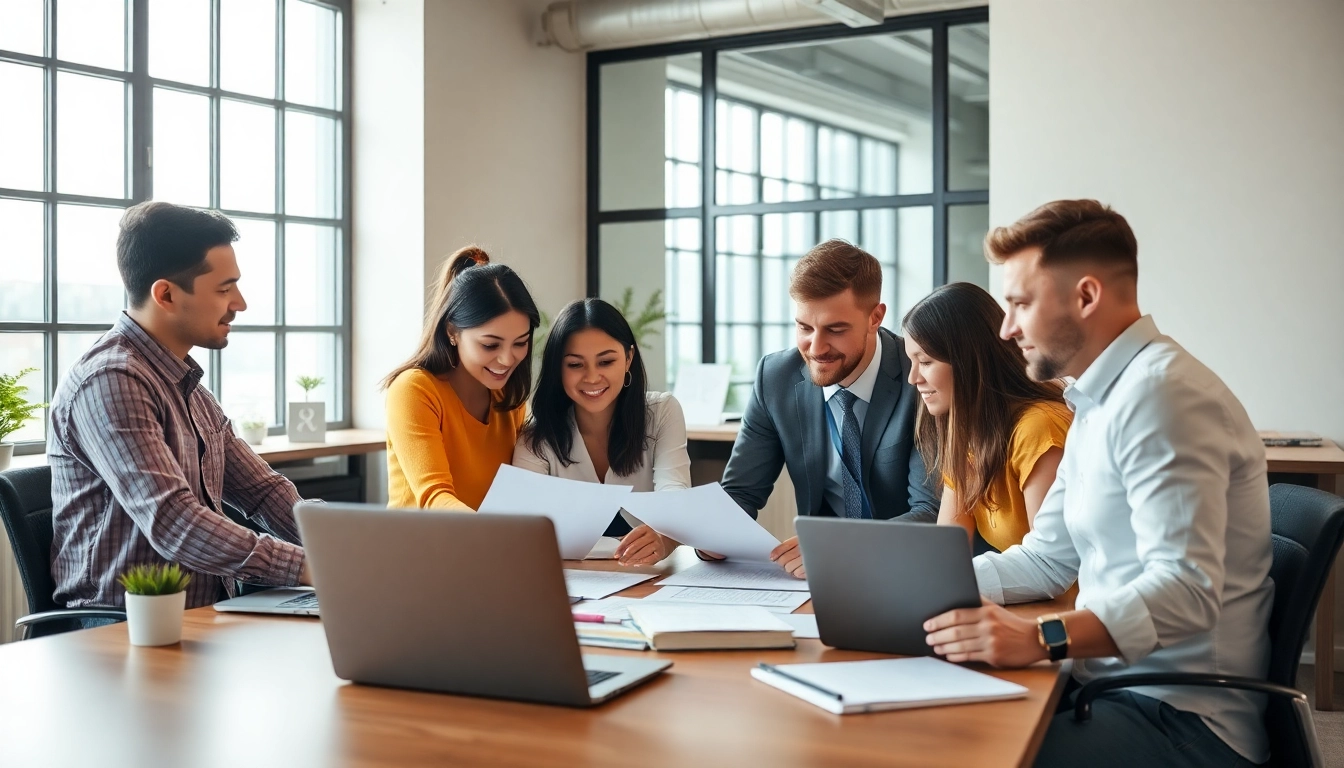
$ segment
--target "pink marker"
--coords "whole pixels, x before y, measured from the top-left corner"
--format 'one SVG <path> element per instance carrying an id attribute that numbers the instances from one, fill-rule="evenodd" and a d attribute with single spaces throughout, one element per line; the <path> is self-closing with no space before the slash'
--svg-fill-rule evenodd
<path id="1" fill-rule="evenodd" d="M 609 617 L 597 614 L 573 613 L 573 620 L 577 622 L 613 624 L 620 624 L 621 620 L 613 617 Z"/>

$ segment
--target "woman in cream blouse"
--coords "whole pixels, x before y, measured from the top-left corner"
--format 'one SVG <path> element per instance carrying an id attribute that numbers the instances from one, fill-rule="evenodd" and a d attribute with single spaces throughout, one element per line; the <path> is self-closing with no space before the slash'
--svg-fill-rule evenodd
<path id="1" fill-rule="evenodd" d="M 617 309 L 605 301 L 590 298 L 569 303 L 556 318 L 546 343 L 531 413 L 515 447 L 513 465 L 539 473 L 583 481 L 632 486 L 634 491 L 662 491 L 690 488 L 690 466 L 683 409 L 669 393 L 647 392 L 644 366 L 631 327 Z M 627 512 L 615 516 L 605 535 L 622 537 L 615 556 L 624 565 L 647 565 L 663 560 L 678 544 L 636 521 L 633 530 Z"/>

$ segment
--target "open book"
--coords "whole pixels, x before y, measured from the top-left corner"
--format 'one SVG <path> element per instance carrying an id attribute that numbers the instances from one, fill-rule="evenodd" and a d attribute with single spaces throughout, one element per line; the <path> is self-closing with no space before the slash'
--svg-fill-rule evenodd
<path id="1" fill-rule="evenodd" d="M 835 714 L 847 714 L 920 707 L 971 703 L 1025 697 L 1029 691 L 1025 687 L 937 659 L 925 657 L 846 662 L 810 663 L 771 666 L 763 663 L 750 671 L 754 678 Z"/>

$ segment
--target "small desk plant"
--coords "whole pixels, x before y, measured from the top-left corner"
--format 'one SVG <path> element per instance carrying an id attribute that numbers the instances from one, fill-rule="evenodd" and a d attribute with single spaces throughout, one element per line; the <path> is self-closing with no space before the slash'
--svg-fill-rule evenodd
<path id="1" fill-rule="evenodd" d="M 325 380 L 321 377 L 299 376 L 295 381 L 305 394 L 304 402 L 289 402 L 288 419 L 286 425 L 287 437 L 292 442 L 325 442 L 326 419 L 324 402 L 310 403 L 309 399 L 312 392 L 323 384 Z"/>
<path id="2" fill-rule="evenodd" d="M 9 468 L 15 445 L 7 440 L 9 436 L 20 429 L 26 422 L 34 417 L 34 412 L 46 407 L 46 403 L 29 403 L 26 396 L 29 388 L 18 383 L 25 376 L 36 371 L 36 368 L 26 368 L 13 375 L 0 374 L 0 472 Z"/>
<path id="3" fill-rule="evenodd" d="M 164 646 L 180 642 L 186 598 L 186 588 L 191 580 L 190 574 L 183 573 L 177 564 L 135 565 L 117 578 L 125 590 L 125 603 L 130 644 L 138 646 Z"/>

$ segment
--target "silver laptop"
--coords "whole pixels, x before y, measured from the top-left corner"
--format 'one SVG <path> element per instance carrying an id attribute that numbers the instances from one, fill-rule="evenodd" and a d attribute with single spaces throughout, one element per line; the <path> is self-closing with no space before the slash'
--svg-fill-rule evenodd
<path id="1" fill-rule="evenodd" d="M 295 587 L 291 588 L 273 588 L 217 602 L 213 607 L 219 612 L 241 612 L 292 615 L 315 616 L 320 615 L 316 593 L 311 587 Z"/>
<path id="2" fill-rule="evenodd" d="M 578 706 L 598 704 L 658 675 L 672 663 L 644 657 L 580 654 L 553 526 L 545 517 L 391 510 L 369 505 L 299 503 L 296 510 L 309 567 L 321 599 L 322 620 L 337 677 L 361 683 Z"/>
<path id="3" fill-rule="evenodd" d="M 821 642 L 836 648 L 907 655 L 932 655 L 922 624 L 930 618 L 953 609 L 979 607 L 981 601 L 971 561 L 971 549 L 965 530 L 959 527 L 885 521 L 811 517 L 797 517 L 795 521 Z"/>

